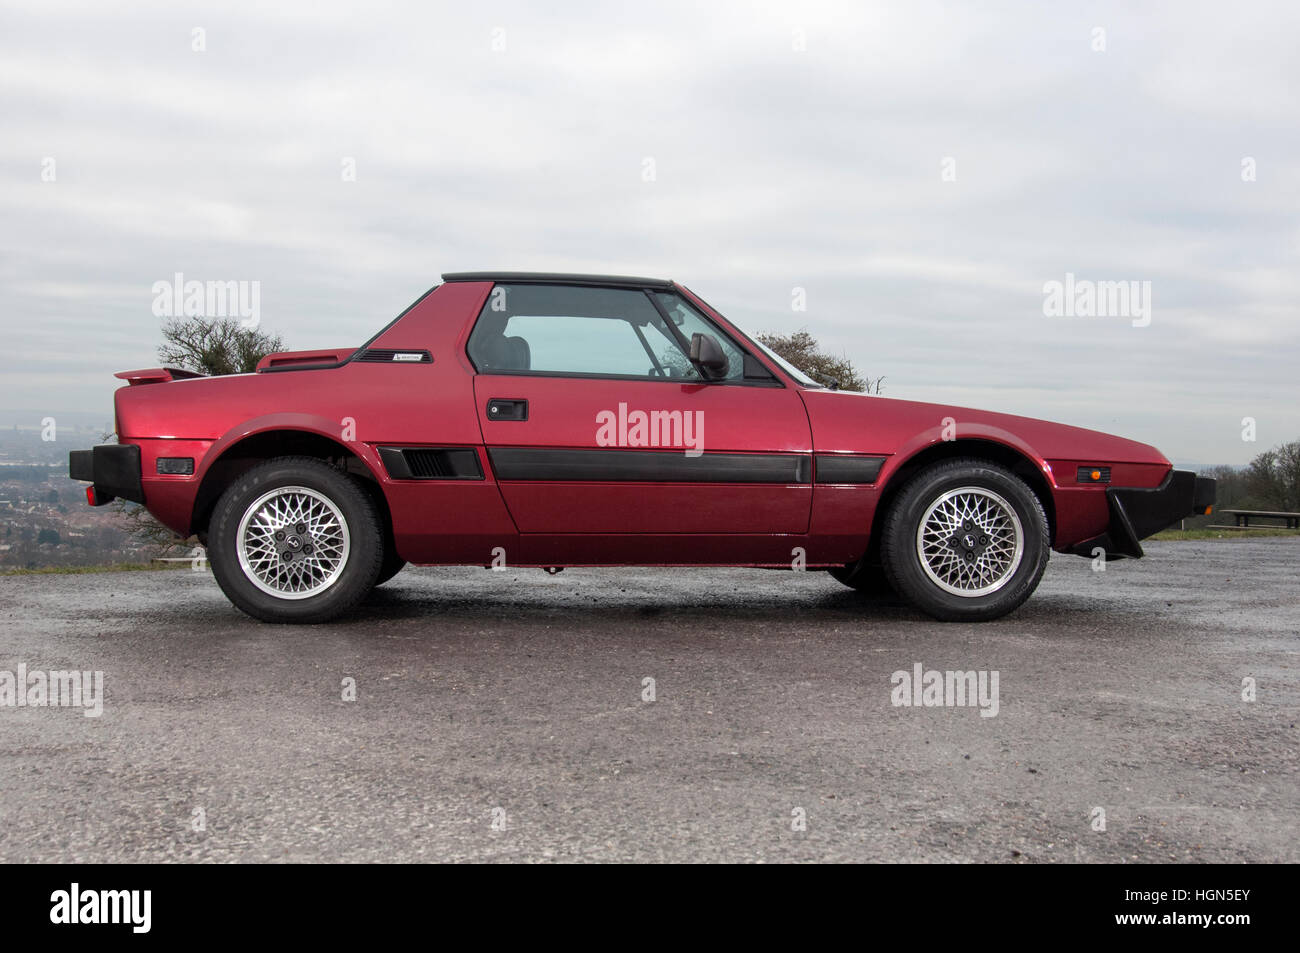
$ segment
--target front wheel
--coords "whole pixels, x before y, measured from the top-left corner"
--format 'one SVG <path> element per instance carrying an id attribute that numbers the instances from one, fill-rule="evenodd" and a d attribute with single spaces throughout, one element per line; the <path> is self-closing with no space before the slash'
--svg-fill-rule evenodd
<path id="1" fill-rule="evenodd" d="M 279 623 L 315 623 L 327 621 L 355 606 L 374 586 L 384 560 L 384 530 L 371 498 L 354 478 L 320 460 L 308 457 L 279 457 L 253 467 L 238 478 L 220 497 L 210 522 L 208 554 L 216 580 L 229 599 L 242 611 L 263 621 Z"/>
<path id="2" fill-rule="evenodd" d="M 869 597 L 884 598 L 896 595 L 885 576 L 883 567 L 859 561 L 842 567 L 834 567 L 827 570 L 830 576 L 845 585 Z"/>
<path id="3" fill-rule="evenodd" d="M 379 586 L 393 578 L 407 565 L 406 561 L 397 555 L 396 551 L 392 549 L 390 544 L 386 551 L 375 585 Z"/>
<path id="4" fill-rule="evenodd" d="M 958 459 L 933 465 L 917 474 L 905 487 L 887 514 L 881 539 L 882 562 L 891 585 L 915 607 L 942 621 L 982 621 L 998 618 L 1018 608 L 1036 589 L 1050 556 L 1050 536 L 1043 506 L 1032 490 L 1015 474 L 991 462 L 975 459 Z"/>

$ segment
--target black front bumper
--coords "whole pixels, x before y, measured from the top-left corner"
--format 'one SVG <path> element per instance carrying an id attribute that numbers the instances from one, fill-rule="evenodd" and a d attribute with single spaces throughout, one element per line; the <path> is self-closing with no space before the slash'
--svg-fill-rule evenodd
<path id="1" fill-rule="evenodd" d="M 71 479 L 91 482 L 93 486 L 88 496 L 91 505 L 97 506 L 106 504 L 118 497 L 143 504 L 144 500 L 141 478 L 141 460 L 139 447 L 131 444 L 98 445 L 91 450 L 71 451 L 69 455 L 69 475 Z"/>
<path id="2" fill-rule="evenodd" d="M 1110 515 L 1107 533 L 1073 546 L 1070 553 L 1091 558 L 1099 548 L 1107 560 L 1127 557 L 1142 558 L 1143 552 L 1140 541 L 1189 516 L 1206 514 L 1215 501 L 1216 482 L 1213 478 L 1200 477 L 1191 471 L 1171 470 L 1159 487 L 1149 489 L 1118 487 L 1108 488 L 1106 492 Z"/>

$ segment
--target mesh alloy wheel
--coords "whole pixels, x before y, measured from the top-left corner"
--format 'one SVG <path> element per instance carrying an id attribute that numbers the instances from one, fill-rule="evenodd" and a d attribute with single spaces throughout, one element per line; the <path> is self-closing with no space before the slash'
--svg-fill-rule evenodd
<path id="1" fill-rule="evenodd" d="M 319 491 L 303 486 L 284 486 L 262 494 L 246 508 L 237 528 L 237 551 L 240 567 L 249 581 L 261 591 L 279 599 L 298 600 L 316 596 L 328 589 L 337 581 L 347 564 L 351 549 L 351 538 L 347 522 L 338 506 Z"/>
<path id="2" fill-rule="evenodd" d="M 916 535 L 916 552 L 925 573 L 933 583 L 948 593 L 967 598 L 987 595 L 998 591 L 1015 575 L 1024 553 L 1024 530 L 1015 509 L 1003 496 L 985 487 L 964 486 L 944 492 L 929 505 L 919 522 Z"/>

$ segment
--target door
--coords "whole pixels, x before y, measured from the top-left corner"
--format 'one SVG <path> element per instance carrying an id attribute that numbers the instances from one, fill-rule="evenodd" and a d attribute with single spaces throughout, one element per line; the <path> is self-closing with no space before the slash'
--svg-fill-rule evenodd
<path id="1" fill-rule="evenodd" d="M 474 391 L 488 455 L 505 502 L 522 534 L 802 534 L 807 532 L 811 499 L 811 435 L 800 397 L 672 290 L 548 284 L 499 284 L 494 287 L 470 337 L 467 351 L 477 370 Z M 725 356 L 725 366 L 709 370 L 691 362 L 690 347 L 694 334 L 709 335 Z"/>

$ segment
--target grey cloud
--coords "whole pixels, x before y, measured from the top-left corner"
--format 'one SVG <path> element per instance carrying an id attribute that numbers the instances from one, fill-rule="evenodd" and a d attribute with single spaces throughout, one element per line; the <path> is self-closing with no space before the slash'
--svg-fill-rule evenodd
<path id="1" fill-rule="evenodd" d="M 1294 385 L 1298 152 L 1298 12 L 1281 1 L 1229 10 L 1215 4 L 856 4 L 627 6 L 505 3 L 436 9 L 422 4 L 134 5 L 129 13 L 86 2 L 7 10 L 0 36 L 0 87 L 7 127 L 0 148 L 0 310 L 7 340 L 0 409 L 108 410 L 117 369 L 153 364 L 159 323 L 150 310 L 150 284 L 173 275 L 262 281 L 263 324 L 295 347 L 358 343 L 449 269 L 497 267 L 662 274 L 680 279 L 750 330 L 809 330 L 886 382 L 886 393 L 1061 419 L 1149 440 L 1180 460 L 1243 462 L 1262 446 L 1240 442 L 1240 417 L 1258 417 L 1262 440 L 1300 437 Z M 1043 317 L 1042 284 L 1070 271 L 1082 279 L 1152 281 L 1154 322 Z M 59 182 L 39 182 L 41 158 L 57 158 Z M 1240 181 L 1242 156 L 1258 160 L 1258 182 Z M 342 157 L 356 157 L 358 182 L 340 182 Z M 790 311 L 792 287 L 807 288 L 809 311 Z M 193 26 L 207 29 L 207 52 L 189 50 Z M 942 157 L 957 159 L 957 182 L 940 181 Z M 1107 52 L 1089 49 L 1092 27 L 1107 29 Z M 656 160 L 657 181 L 641 181 L 643 158 Z M 491 51 L 492 29 L 505 29 L 506 51 Z M 791 50 L 793 30 L 805 31 L 807 52 Z"/>

